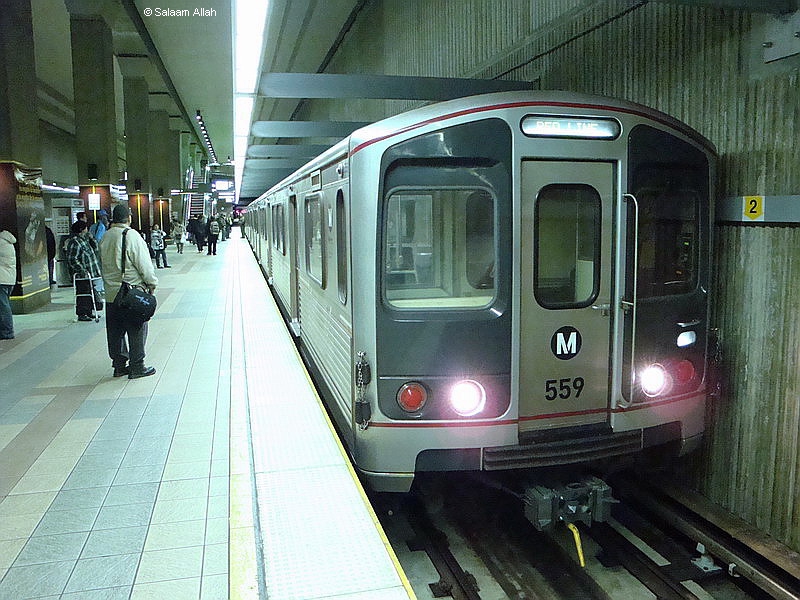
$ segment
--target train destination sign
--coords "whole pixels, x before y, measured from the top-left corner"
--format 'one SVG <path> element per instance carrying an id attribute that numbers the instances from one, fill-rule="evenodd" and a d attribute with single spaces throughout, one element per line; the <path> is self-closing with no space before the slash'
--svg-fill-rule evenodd
<path id="1" fill-rule="evenodd" d="M 619 122 L 613 119 L 603 118 L 579 117 L 544 115 L 526 115 L 521 122 L 521 127 L 524 134 L 531 137 L 559 137 L 615 140 L 621 134 L 621 127 Z"/>

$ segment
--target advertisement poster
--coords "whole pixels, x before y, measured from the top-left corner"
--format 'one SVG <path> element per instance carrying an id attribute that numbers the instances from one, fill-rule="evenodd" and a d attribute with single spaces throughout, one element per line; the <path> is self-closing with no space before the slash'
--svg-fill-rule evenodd
<path id="1" fill-rule="evenodd" d="M 0 163 L 0 229 L 7 229 L 17 238 L 18 260 L 18 285 L 12 293 L 12 306 L 21 312 L 42 306 L 50 301 L 50 294 L 44 214 L 44 203 L 41 190 L 41 170 L 27 168 L 17 163 Z"/>

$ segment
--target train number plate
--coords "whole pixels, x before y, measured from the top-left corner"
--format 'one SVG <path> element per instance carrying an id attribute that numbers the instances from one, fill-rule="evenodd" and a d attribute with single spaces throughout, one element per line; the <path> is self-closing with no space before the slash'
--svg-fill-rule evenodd
<path id="1" fill-rule="evenodd" d="M 559 399 L 579 398 L 583 390 L 585 383 L 584 378 L 579 376 L 573 378 L 549 379 L 545 381 L 545 400 L 552 401 Z"/>

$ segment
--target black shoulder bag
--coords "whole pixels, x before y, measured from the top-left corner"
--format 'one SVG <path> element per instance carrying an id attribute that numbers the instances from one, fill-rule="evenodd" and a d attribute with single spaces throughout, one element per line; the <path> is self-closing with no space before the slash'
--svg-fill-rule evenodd
<path id="1" fill-rule="evenodd" d="M 143 323 L 149 320 L 153 315 L 156 309 L 157 304 L 155 296 L 137 286 L 133 286 L 124 280 L 126 256 L 126 234 L 130 228 L 126 228 L 123 233 L 122 242 L 122 254 L 121 271 L 122 283 L 113 303 L 116 308 L 124 312 L 129 320 L 134 322 Z"/>

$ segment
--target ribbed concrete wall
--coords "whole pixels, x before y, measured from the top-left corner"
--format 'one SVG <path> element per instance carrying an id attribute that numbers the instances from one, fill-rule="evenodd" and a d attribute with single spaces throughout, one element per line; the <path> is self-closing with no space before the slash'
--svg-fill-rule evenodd
<path id="1" fill-rule="evenodd" d="M 574 0 L 376 0 L 365 7 L 327 72 L 486 77 L 539 81 L 541 89 L 564 89 L 620 97 L 652 106 L 683 120 L 711 139 L 721 153 L 721 195 L 728 196 L 751 194 L 781 195 L 800 194 L 800 111 L 797 58 L 766 68 L 758 59 L 760 48 L 759 28 L 766 17 L 732 10 L 702 9 L 657 2 Z M 800 277 L 800 262 L 793 262 L 800 246 L 800 229 L 790 227 L 726 226 L 717 228 L 717 273 L 715 324 L 721 328 L 728 385 L 725 396 L 713 411 L 706 448 L 692 459 L 696 485 L 708 497 L 800 551 L 800 491 L 798 434 L 800 430 L 800 375 L 797 368 L 800 304 L 796 290 Z M 307 104 L 306 114 L 357 120 L 377 119 L 410 107 L 414 103 L 394 101 L 316 102 Z"/>

